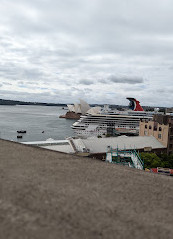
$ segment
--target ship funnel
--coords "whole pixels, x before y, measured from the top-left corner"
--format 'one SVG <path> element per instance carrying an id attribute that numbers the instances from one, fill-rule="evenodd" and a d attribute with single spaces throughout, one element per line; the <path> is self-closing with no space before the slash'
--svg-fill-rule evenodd
<path id="1" fill-rule="evenodd" d="M 134 111 L 144 111 L 144 110 L 141 106 L 139 101 L 138 101 L 134 98 L 125 98 L 128 99 L 130 101 L 129 106 L 130 109 Z"/>

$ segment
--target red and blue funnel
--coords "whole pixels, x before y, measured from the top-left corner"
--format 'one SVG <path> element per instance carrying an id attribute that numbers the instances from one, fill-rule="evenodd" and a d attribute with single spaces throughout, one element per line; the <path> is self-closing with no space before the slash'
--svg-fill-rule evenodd
<path id="1" fill-rule="evenodd" d="M 134 98 L 125 98 L 128 99 L 130 101 L 129 106 L 130 109 L 134 111 L 144 111 L 144 110 L 141 106 L 139 101 L 138 101 Z"/>

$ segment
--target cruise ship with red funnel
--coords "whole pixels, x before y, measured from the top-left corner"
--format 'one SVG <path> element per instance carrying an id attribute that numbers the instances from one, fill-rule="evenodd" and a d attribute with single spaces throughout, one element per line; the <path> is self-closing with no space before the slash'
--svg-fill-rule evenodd
<path id="1" fill-rule="evenodd" d="M 103 110 L 99 113 L 86 113 L 85 115 L 81 116 L 79 120 L 72 125 L 72 128 L 77 136 L 87 138 L 87 137 L 96 136 L 103 137 L 101 136 L 111 135 L 109 136 L 116 135 L 124 134 L 131 135 L 138 135 L 139 131 L 139 124 L 141 119 L 152 119 L 153 115 L 156 112 L 149 112 L 144 111 L 144 110 L 140 104 L 140 102 L 134 98 L 127 97 L 129 98 L 126 98 L 130 101 L 129 106 L 129 110 L 119 111 Z"/>

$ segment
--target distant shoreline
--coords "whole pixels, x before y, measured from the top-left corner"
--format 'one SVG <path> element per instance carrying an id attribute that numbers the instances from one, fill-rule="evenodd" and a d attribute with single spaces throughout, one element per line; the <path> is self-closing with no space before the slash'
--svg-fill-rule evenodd
<path id="1" fill-rule="evenodd" d="M 30 102 L 20 101 L 10 100 L 0 99 L 0 105 L 6 105 L 10 106 L 21 105 L 26 105 L 47 106 L 55 106 L 66 107 L 67 105 L 68 104 L 60 103 L 48 103 L 34 102 Z M 156 108 L 160 108 L 160 112 L 161 111 L 165 112 L 164 111 L 166 107 L 162 107 L 156 106 L 158 107 L 150 106 L 143 106 L 144 110 L 149 111 L 153 111 L 155 107 Z M 111 108 L 115 108 L 121 111 L 121 108 L 128 108 L 128 106 L 121 105 L 117 105 L 111 104 L 110 105 Z M 98 105 L 102 107 L 105 105 L 103 104 L 90 104 L 91 107 L 98 106 Z"/>
<path id="2" fill-rule="evenodd" d="M 16 101 L 12 100 L 8 100 L 0 99 L 0 105 L 8 105 L 12 106 L 19 105 L 30 105 L 45 106 L 60 106 L 65 107 L 66 105 L 67 104 L 57 103 L 58 104 L 54 103 L 48 103 L 32 102 Z"/>

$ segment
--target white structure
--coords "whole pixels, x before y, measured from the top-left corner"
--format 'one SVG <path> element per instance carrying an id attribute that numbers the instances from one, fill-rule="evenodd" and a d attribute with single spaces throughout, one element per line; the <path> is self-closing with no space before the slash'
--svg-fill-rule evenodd
<path id="1" fill-rule="evenodd" d="M 67 105 L 69 112 L 75 112 L 74 105 Z"/>
<path id="2" fill-rule="evenodd" d="M 80 99 L 80 104 L 76 103 L 73 105 L 67 105 L 69 112 L 73 112 L 77 114 L 81 114 L 83 115 L 87 113 L 87 112 L 90 108 L 90 107 L 87 102 L 83 101 L 85 100 Z"/>
<path id="3" fill-rule="evenodd" d="M 80 113 L 81 114 L 82 113 L 81 109 L 81 105 L 76 103 L 74 105 L 74 112 L 76 113 Z"/>
<path id="4" fill-rule="evenodd" d="M 95 114 L 99 114 L 101 111 L 101 107 L 93 107 L 89 109 L 86 113 L 91 115 Z"/>
<path id="5" fill-rule="evenodd" d="M 89 104 L 88 103 L 81 99 L 80 100 L 80 107 L 82 115 L 86 114 L 86 113 L 90 108 Z"/>
<path id="6" fill-rule="evenodd" d="M 43 141 L 23 142 L 21 143 L 26 144 L 28 145 L 41 147 L 47 149 L 49 149 L 55 151 L 66 153 L 75 153 L 75 152 L 72 146 L 69 141 L 70 140 L 52 140 L 54 139 L 50 140 L 51 139 L 44 141 Z"/>

